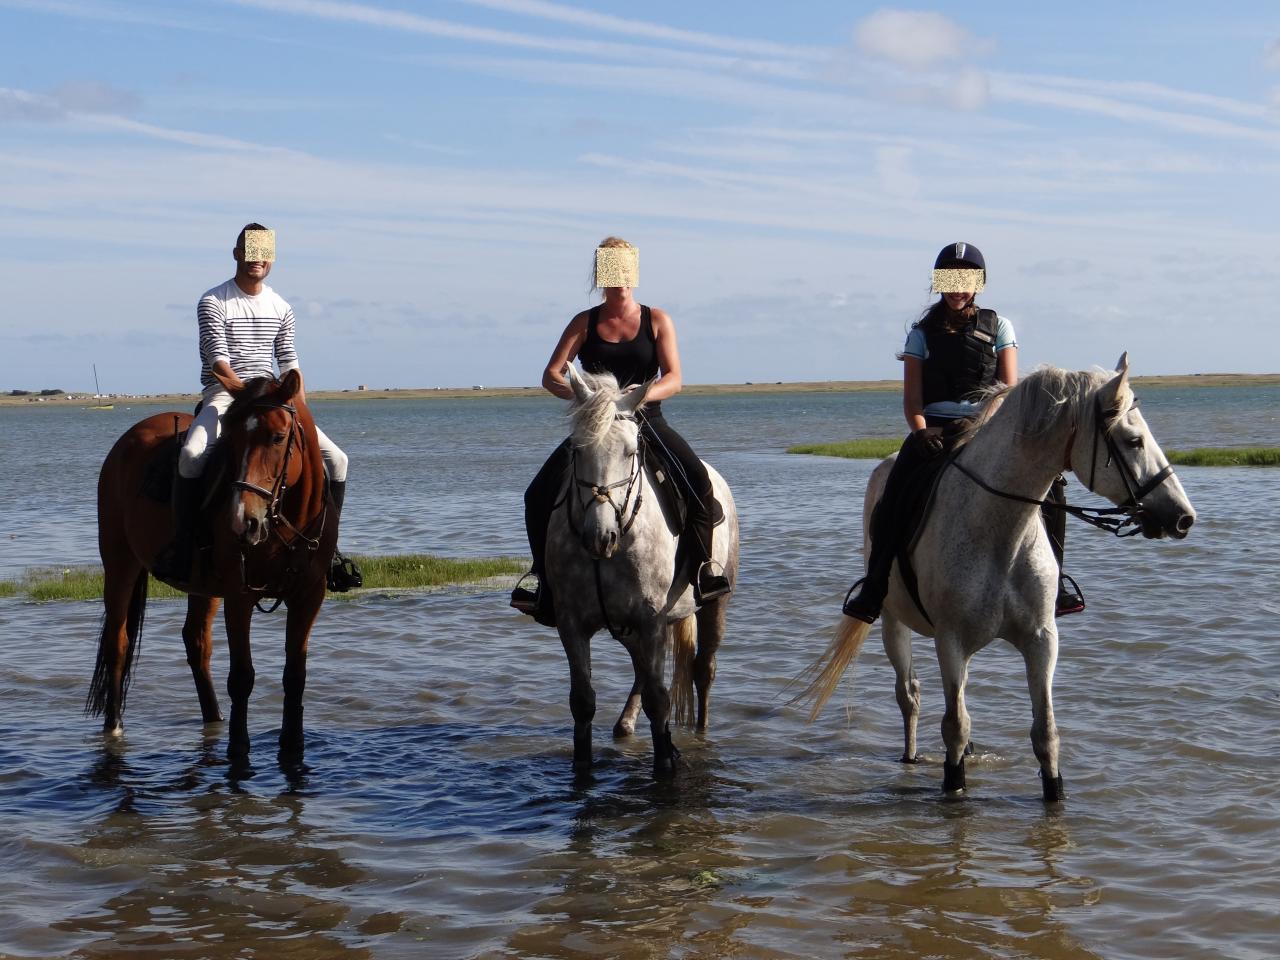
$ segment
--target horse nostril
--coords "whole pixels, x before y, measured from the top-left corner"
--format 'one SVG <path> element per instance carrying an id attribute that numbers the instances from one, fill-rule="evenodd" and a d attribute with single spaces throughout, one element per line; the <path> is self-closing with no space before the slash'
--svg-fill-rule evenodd
<path id="1" fill-rule="evenodd" d="M 1177 529 L 1181 532 L 1186 532 L 1191 528 L 1195 521 L 1194 515 L 1188 514 L 1183 514 L 1177 522 Z"/>

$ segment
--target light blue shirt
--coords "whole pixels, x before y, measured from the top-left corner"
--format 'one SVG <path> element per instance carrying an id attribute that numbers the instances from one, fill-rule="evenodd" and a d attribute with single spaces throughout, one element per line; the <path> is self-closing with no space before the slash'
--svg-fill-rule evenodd
<path id="1" fill-rule="evenodd" d="M 924 413 L 926 417 L 936 417 L 950 419 L 975 416 L 981 406 L 965 399 L 934 402 L 925 406 Z M 899 360 L 910 356 L 923 361 L 928 357 L 927 341 L 924 332 L 918 327 L 914 327 L 909 331 L 903 351 L 899 355 Z M 997 324 L 995 350 L 997 354 L 1004 349 L 1017 346 L 1016 336 L 1011 322 L 1004 317 L 997 314 Z"/>

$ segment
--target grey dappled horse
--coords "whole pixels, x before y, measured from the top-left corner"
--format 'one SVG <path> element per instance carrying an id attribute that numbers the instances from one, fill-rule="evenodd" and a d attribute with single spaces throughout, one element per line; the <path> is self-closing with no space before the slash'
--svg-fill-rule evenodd
<path id="1" fill-rule="evenodd" d="M 896 691 L 904 722 L 904 762 L 915 762 L 920 689 L 912 664 L 911 631 L 934 638 L 947 702 L 941 730 L 946 747 L 944 791 L 964 790 L 964 757 L 971 733 L 964 692 L 969 658 L 998 637 L 1008 641 L 1023 654 L 1033 711 L 1032 744 L 1039 762 L 1045 801 L 1059 801 L 1063 795 L 1051 690 L 1059 640 L 1054 614 L 1058 572 L 1038 507 L 1055 476 L 1070 469 L 1089 488 L 1125 510 L 1087 511 L 1103 515 L 1123 512 L 1129 519 L 1101 521 L 1119 535 L 1129 525 L 1149 538 L 1185 538 L 1196 517 L 1192 506 L 1139 411 L 1127 378 L 1127 353 L 1121 357 L 1114 376 L 1100 370 L 1072 372 L 1050 367 L 1036 371 L 1015 387 L 994 389 L 981 417 L 938 482 L 929 512 L 910 552 L 927 621 L 906 589 L 896 562 L 882 616 L 882 642 L 897 674 Z M 833 692 L 870 631 L 870 625 L 845 617 L 832 643 L 812 670 L 815 678 L 798 699 L 814 699 L 811 720 Z M 870 518 L 892 464 L 892 458 L 875 467 L 864 500 L 864 531 L 870 531 Z"/>
<path id="2" fill-rule="evenodd" d="M 572 403 L 572 466 L 567 488 L 549 523 L 545 566 L 556 600 L 558 631 L 570 664 L 570 704 L 574 722 L 574 766 L 583 770 L 591 765 L 591 730 L 596 698 L 591 682 L 590 639 L 605 627 L 629 652 L 635 671 L 634 685 L 613 732 L 618 737 L 632 734 L 641 704 L 652 728 L 655 777 L 671 774 L 676 758 L 668 724 L 673 702 L 662 679 L 668 644 L 674 646 L 676 667 L 673 681 L 677 722 L 693 720 L 692 687 L 696 685 L 696 726 L 706 729 L 709 694 L 715 671 L 715 654 L 723 636 L 728 594 L 696 608 L 687 576 L 676 579 L 679 521 L 666 513 L 654 486 L 653 468 L 641 456 L 637 415 L 649 384 L 620 391 L 612 375 L 583 375 L 571 367 L 568 378 L 576 399 Z M 724 480 L 708 465 L 714 492 L 726 518 L 713 535 L 713 559 L 722 566 L 731 583 L 737 580 L 738 527 L 734 500 Z"/>

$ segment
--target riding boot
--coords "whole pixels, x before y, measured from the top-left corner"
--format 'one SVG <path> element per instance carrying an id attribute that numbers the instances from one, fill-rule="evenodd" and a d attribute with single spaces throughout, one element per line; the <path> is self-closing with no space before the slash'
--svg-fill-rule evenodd
<path id="1" fill-rule="evenodd" d="M 173 540 L 156 557 L 152 565 L 152 573 L 158 579 L 177 584 L 187 584 L 191 582 L 195 547 L 195 528 L 199 509 L 202 484 L 200 477 L 188 478 L 178 474 L 175 479 L 172 491 L 172 508 L 175 527 Z"/>
<path id="2" fill-rule="evenodd" d="M 866 574 L 852 585 L 845 598 L 842 609 L 844 615 L 869 623 L 874 623 L 879 616 L 887 593 L 895 551 L 887 533 L 880 530 L 882 524 L 877 523 L 882 512 L 878 506 L 873 513 L 872 527 L 873 531 L 871 551 Z"/>
<path id="3" fill-rule="evenodd" d="M 345 592 L 362 586 L 363 580 L 362 574 L 354 560 L 346 556 L 336 547 L 326 578 L 327 589 L 333 592 Z M 334 509 L 339 518 L 345 498 L 346 481 L 329 481 L 329 495 Z"/>
<path id="4" fill-rule="evenodd" d="M 712 552 L 715 506 L 713 494 L 706 494 L 696 517 L 691 517 L 690 524 L 699 553 L 697 557 L 697 568 L 693 586 L 695 603 L 701 605 L 731 592 L 732 587 L 722 567 L 713 559 Z M 694 499 L 691 504 L 698 502 Z"/>
<path id="5" fill-rule="evenodd" d="M 1059 571 L 1058 588 L 1055 604 L 1055 616 L 1062 616 L 1085 610 L 1085 602 L 1077 582 L 1063 571 L 1063 563 L 1065 540 L 1066 514 L 1064 510 L 1046 506 L 1041 508 L 1041 515 Z M 1060 475 L 1052 482 L 1047 499 L 1049 503 L 1066 504 L 1065 490 L 1066 480 Z"/>

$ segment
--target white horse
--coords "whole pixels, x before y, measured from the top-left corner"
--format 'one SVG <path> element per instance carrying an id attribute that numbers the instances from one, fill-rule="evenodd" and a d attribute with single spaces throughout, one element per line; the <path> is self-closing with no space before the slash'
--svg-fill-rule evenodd
<path id="1" fill-rule="evenodd" d="M 631 693 L 613 732 L 618 737 L 632 734 L 641 704 L 652 728 L 655 777 L 672 774 L 678 754 L 672 744 L 668 722 L 673 700 L 662 680 L 668 645 L 675 647 L 675 717 L 678 722 L 693 721 L 693 688 L 696 684 L 696 727 L 706 729 L 709 694 L 715 671 L 715 654 L 723 636 L 728 594 L 696 608 L 688 578 L 676 569 L 680 522 L 666 512 L 655 487 L 654 465 L 646 462 L 640 443 L 639 414 L 649 383 L 621 392 L 612 376 L 581 374 L 570 366 L 568 378 L 575 396 L 572 406 L 572 467 L 564 493 L 549 522 L 545 572 L 555 596 L 558 631 L 570 664 L 570 704 L 574 722 L 574 766 L 583 770 L 591 765 L 591 726 L 595 711 L 595 694 L 591 682 L 590 639 L 605 627 L 629 652 L 636 673 Z M 716 499 L 724 511 L 724 520 L 713 535 L 713 557 L 724 569 L 731 584 L 737 580 L 738 528 L 734 500 L 724 480 L 708 465 Z"/>
<path id="2" fill-rule="evenodd" d="M 1101 371 L 1070 372 L 1051 367 L 1038 370 L 1014 387 L 991 390 L 984 412 L 938 481 L 930 510 L 910 549 L 922 610 L 911 597 L 896 562 L 882 616 L 882 642 L 897 674 L 896 692 L 904 723 L 904 762 L 915 762 L 920 686 L 912 666 L 911 631 L 934 638 L 947 703 L 941 729 L 946 748 L 943 790 L 956 793 L 965 789 L 964 758 L 971 734 L 964 694 L 969 658 L 997 637 L 1007 640 L 1023 654 L 1033 711 L 1031 741 L 1040 766 L 1045 801 L 1063 799 L 1051 689 L 1059 642 L 1054 613 L 1058 571 L 1039 512 L 1053 477 L 1069 469 L 1089 488 L 1122 508 L 1098 511 L 1069 508 L 1078 515 L 1097 514 L 1096 523 L 1122 536 L 1141 531 L 1147 538 L 1185 538 L 1196 517 L 1190 502 L 1142 417 L 1128 382 L 1126 353 L 1112 376 Z M 797 700 L 813 699 L 812 720 L 830 696 L 869 633 L 870 626 L 845 616 L 834 640 L 809 673 L 815 678 Z M 864 531 L 870 531 L 870 516 L 893 462 L 879 463 L 869 481 L 864 504 Z"/>

